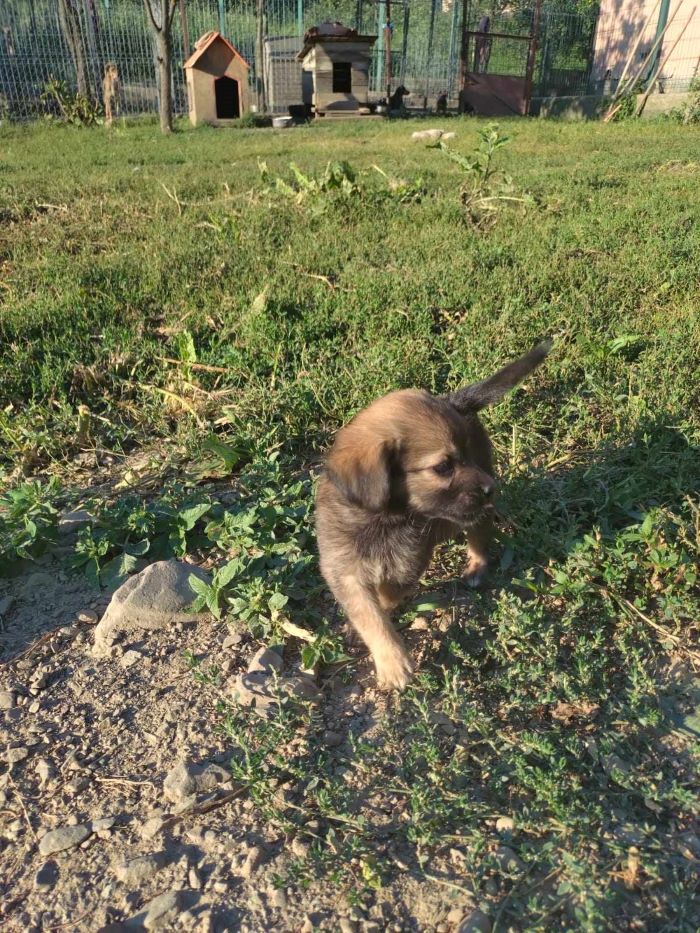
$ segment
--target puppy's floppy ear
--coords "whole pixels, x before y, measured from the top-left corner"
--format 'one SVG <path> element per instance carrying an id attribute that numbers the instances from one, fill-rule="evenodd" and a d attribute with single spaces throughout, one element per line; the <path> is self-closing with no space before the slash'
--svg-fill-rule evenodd
<path id="1" fill-rule="evenodd" d="M 447 401 L 461 413 L 476 412 L 497 402 L 543 362 L 552 347 L 552 339 L 547 339 L 520 358 L 507 365 L 490 378 L 466 387 L 444 396 Z"/>
<path id="2" fill-rule="evenodd" d="M 353 503 L 372 511 L 380 511 L 388 505 L 391 497 L 391 465 L 392 449 L 386 441 L 374 441 L 368 445 L 362 444 L 362 437 L 356 438 L 341 434 L 326 460 L 326 471 L 333 484 Z M 352 443 L 356 439 L 361 443 Z"/>

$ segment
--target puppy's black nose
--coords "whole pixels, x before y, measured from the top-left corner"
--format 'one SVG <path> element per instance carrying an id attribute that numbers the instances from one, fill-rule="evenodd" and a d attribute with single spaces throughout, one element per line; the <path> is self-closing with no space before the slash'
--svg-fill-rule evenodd
<path id="1" fill-rule="evenodd" d="M 495 492 L 495 482 L 491 480 L 484 480 L 481 484 L 481 488 L 484 496 L 487 500 L 492 498 Z"/>

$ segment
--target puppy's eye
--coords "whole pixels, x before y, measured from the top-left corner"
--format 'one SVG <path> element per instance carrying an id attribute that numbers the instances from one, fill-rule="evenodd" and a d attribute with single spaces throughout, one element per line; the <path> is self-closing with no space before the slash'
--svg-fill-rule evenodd
<path id="1" fill-rule="evenodd" d="M 447 477 L 451 475 L 454 471 L 454 464 L 450 459 L 446 459 L 432 468 L 435 473 L 443 477 Z"/>

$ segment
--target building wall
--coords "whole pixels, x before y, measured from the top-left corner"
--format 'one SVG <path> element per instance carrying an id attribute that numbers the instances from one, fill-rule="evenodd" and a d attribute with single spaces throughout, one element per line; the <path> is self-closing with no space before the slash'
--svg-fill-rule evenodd
<path id="1" fill-rule="evenodd" d="M 602 0 L 596 35 L 592 73 L 592 80 L 602 82 L 609 70 L 614 81 L 620 77 L 640 31 L 644 28 L 644 35 L 628 73 L 633 74 L 639 69 L 654 43 L 659 15 L 658 9 L 645 29 L 645 21 L 654 8 L 654 0 Z M 686 29 L 661 72 L 659 84 L 661 89 L 678 90 L 686 88 L 694 78 L 700 74 L 700 4 L 698 4 Z M 677 8 L 677 15 L 665 34 L 661 49 L 661 59 L 668 53 L 691 15 L 696 0 L 678 0 L 671 0 L 669 20 Z"/>

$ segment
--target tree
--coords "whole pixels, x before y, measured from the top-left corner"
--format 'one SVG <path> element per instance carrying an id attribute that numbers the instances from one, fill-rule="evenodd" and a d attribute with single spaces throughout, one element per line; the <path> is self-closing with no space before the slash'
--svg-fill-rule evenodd
<path id="1" fill-rule="evenodd" d="M 58 9 L 59 22 L 75 68 L 78 95 L 92 99 L 92 90 L 88 75 L 85 49 L 79 11 L 76 3 L 71 0 L 59 0 Z"/>
<path id="2" fill-rule="evenodd" d="M 147 14 L 152 28 L 156 46 L 156 55 L 158 63 L 159 81 L 159 98 L 160 126 L 163 133 L 172 133 L 172 114 L 173 110 L 172 87 L 172 26 L 177 0 L 144 0 Z"/>

